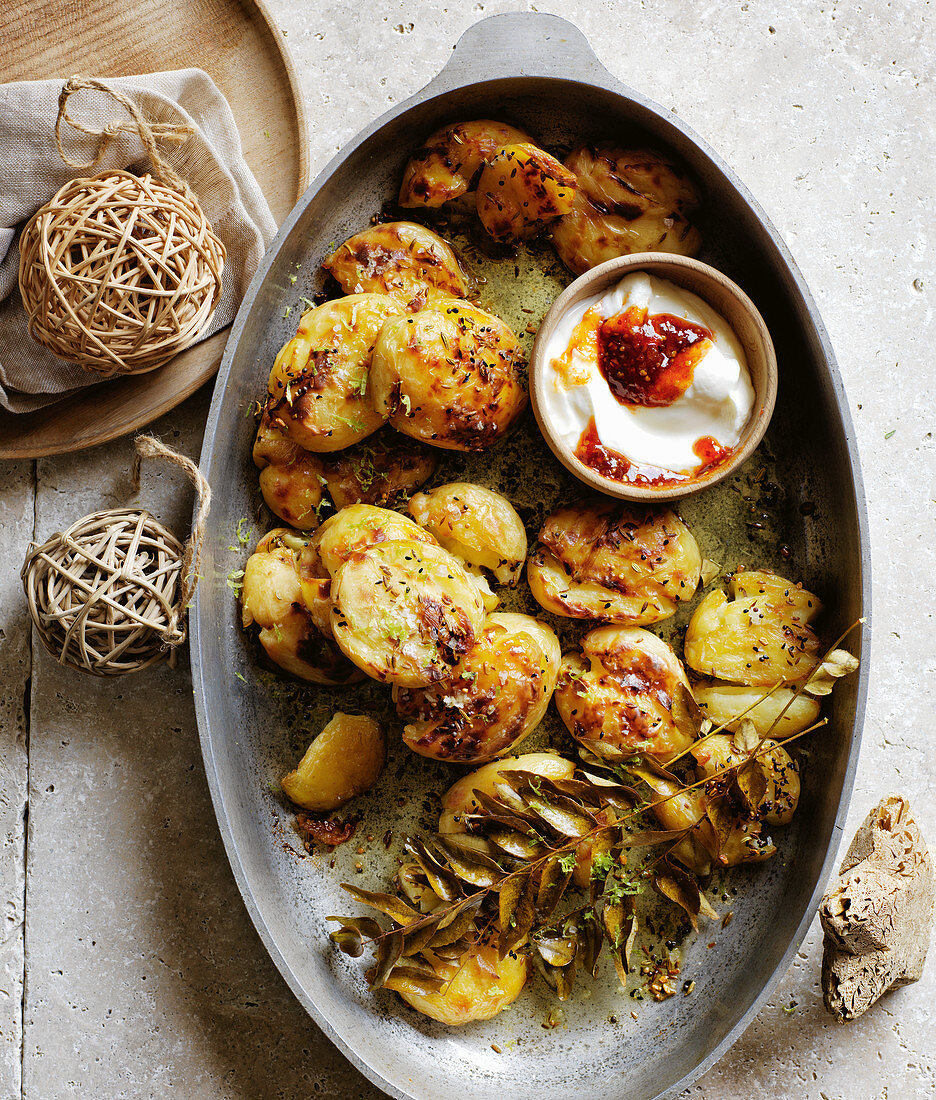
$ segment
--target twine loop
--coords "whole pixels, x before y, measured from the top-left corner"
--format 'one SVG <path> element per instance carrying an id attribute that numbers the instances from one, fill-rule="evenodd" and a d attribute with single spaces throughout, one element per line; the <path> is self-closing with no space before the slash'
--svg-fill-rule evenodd
<path id="1" fill-rule="evenodd" d="M 193 127 L 180 123 L 154 123 L 147 120 L 135 102 L 124 94 L 111 88 L 100 80 L 76 75 L 66 81 L 59 96 L 57 116 L 54 129 L 57 149 L 64 163 L 75 169 L 92 170 L 100 165 L 114 137 L 121 133 L 133 133 L 138 135 L 152 164 L 156 177 L 186 194 L 189 193 L 189 186 L 168 164 L 159 153 L 157 141 L 183 143 L 195 132 Z M 113 120 L 99 130 L 87 126 L 67 113 L 67 103 L 72 94 L 83 89 L 94 89 L 105 93 L 121 105 L 130 115 L 130 120 Z M 64 150 L 61 135 L 61 126 L 63 121 L 75 131 L 99 139 L 95 154 L 90 162 L 82 163 L 71 160 Z"/>

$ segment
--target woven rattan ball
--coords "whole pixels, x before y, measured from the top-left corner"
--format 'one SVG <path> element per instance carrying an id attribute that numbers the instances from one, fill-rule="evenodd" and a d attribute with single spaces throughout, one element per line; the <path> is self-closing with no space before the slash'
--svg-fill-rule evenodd
<path id="1" fill-rule="evenodd" d="M 70 181 L 28 222 L 20 238 L 19 286 L 31 336 L 60 358 L 107 377 L 153 371 L 194 341 L 205 328 L 220 299 L 225 250 L 189 188 L 177 189 L 147 175 L 140 177 L 117 170 Z"/>
<path id="2" fill-rule="evenodd" d="M 179 599 L 183 549 L 178 540 L 146 511 L 127 509 L 93 513 L 29 552 L 21 572 L 30 612 L 45 647 L 64 665 L 105 677 L 142 670 L 165 657 L 168 646 L 176 646 L 183 638 L 184 611 Z"/>

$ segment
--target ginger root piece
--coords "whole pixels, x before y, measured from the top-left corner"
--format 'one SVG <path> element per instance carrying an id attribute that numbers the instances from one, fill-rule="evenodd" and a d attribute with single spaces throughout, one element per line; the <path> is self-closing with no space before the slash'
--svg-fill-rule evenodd
<path id="1" fill-rule="evenodd" d="M 851 844 L 841 866 L 837 884 L 826 894 L 819 910 L 825 937 L 822 976 L 824 1000 L 827 1010 L 841 1022 L 858 1017 L 892 986 L 911 984 L 921 977 L 933 921 L 936 890 L 932 860 L 904 797 L 890 795 L 870 812 Z"/>

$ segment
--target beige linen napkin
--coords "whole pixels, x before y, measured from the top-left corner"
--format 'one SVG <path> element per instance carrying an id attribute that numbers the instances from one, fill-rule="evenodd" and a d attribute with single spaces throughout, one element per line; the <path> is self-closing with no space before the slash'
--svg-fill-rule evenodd
<path id="1" fill-rule="evenodd" d="M 63 79 L 0 84 L 0 405 L 14 412 L 30 412 L 57 401 L 79 388 L 99 382 L 98 376 L 54 357 L 30 338 L 17 284 L 19 256 L 15 242 L 22 225 L 70 179 L 118 167 L 143 172 L 151 169 L 137 134 L 121 133 L 113 138 L 100 164 L 91 171 L 66 166 L 57 149 L 53 131 Z M 150 123 L 186 124 L 196 131 L 185 143 L 159 143 L 164 160 L 190 184 L 213 228 L 227 249 L 221 301 L 202 339 L 232 322 L 245 290 L 277 228 L 262 192 L 243 158 L 239 136 L 228 104 L 208 75 L 199 69 L 186 70 L 109 79 L 104 82 L 134 100 Z M 85 88 L 69 99 L 69 114 L 88 128 L 100 129 L 126 113 L 108 94 Z M 62 124 L 63 147 L 71 160 L 86 164 L 95 158 L 99 138 L 79 134 Z"/>

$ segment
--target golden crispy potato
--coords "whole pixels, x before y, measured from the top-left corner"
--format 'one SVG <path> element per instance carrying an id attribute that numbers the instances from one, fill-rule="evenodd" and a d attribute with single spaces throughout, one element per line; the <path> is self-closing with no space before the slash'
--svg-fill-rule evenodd
<path id="1" fill-rule="evenodd" d="M 691 532 L 673 511 L 644 509 L 602 500 L 578 506 L 559 509 L 548 516 L 539 535 L 540 545 L 529 561 L 527 573 L 532 594 L 545 609 L 557 615 L 637 626 L 655 622 L 674 615 L 678 601 L 690 599 L 698 586 L 701 570 L 701 554 Z"/>
<path id="2" fill-rule="evenodd" d="M 700 788 L 682 788 L 679 784 L 665 778 L 647 774 L 644 778 L 656 796 L 653 813 L 665 829 L 676 830 L 690 829 L 704 819 L 710 796 Z M 762 835 L 762 823 L 756 819 L 734 813 L 728 815 L 729 825 L 726 836 L 722 840 L 717 863 L 722 866 L 734 866 L 743 863 L 764 861 L 776 853 L 776 846 Z M 699 840 L 697 832 L 691 832 L 672 849 L 672 856 L 694 873 L 703 876 L 709 873 L 712 861 L 711 857 Z"/>
<path id="3" fill-rule="evenodd" d="M 324 457 L 322 461 L 323 475 L 336 510 L 358 503 L 386 506 L 420 486 L 433 475 L 438 461 L 432 449 L 387 428 L 359 444 L 344 451 Z"/>
<path id="4" fill-rule="evenodd" d="M 477 213 L 489 236 L 499 241 L 528 239 L 536 235 L 557 218 L 571 211 L 577 185 L 575 175 L 560 162 L 532 143 L 506 145 L 484 166 L 477 184 Z"/>
<path id="5" fill-rule="evenodd" d="M 253 449 L 254 462 L 260 469 L 259 485 L 265 502 L 272 512 L 291 527 L 306 530 L 314 529 L 319 524 L 319 511 L 326 482 L 322 460 L 289 439 L 283 427 L 273 426 L 268 410 L 264 410 Z"/>
<path id="6" fill-rule="evenodd" d="M 516 586 L 526 557 L 527 541 L 522 521 L 510 502 L 500 494 L 472 483 L 452 482 L 415 495 L 409 501 L 408 510 L 418 524 L 428 530 L 442 546 L 472 567 L 489 569 L 501 584 Z"/>
<path id="7" fill-rule="evenodd" d="M 258 640 L 270 659 L 285 671 L 306 681 L 323 684 L 345 684 L 361 678 L 359 671 L 341 652 L 332 639 L 330 585 L 329 579 L 318 576 L 318 557 L 302 536 L 284 529 L 275 529 L 264 536 L 246 564 L 241 597 L 244 629 L 256 624 L 259 628 Z"/>
<path id="8" fill-rule="evenodd" d="M 821 613 L 822 604 L 814 594 L 775 574 L 763 571 L 746 571 L 734 574 L 730 582 L 731 601 L 720 588 L 709 592 L 696 609 L 687 628 L 684 650 L 686 663 L 694 670 L 705 675 L 742 684 L 771 686 L 779 682 L 792 683 L 805 679 L 818 663 L 821 657 L 819 641 L 809 624 Z"/>
<path id="9" fill-rule="evenodd" d="M 283 429 L 288 438 L 311 452 L 330 452 L 355 444 L 380 428 L 387 417 L 375 411 L 369 396 L 369 371 L 375 341 L 385 321 L 404 312 L 396 300 L 384 294 L 354 294 L 307 310 L 302 316 L 297 335 L 285 344 L 277 356 L 269 378 L 267 407 L 272 425 Z"/>
<path id="10" fill-rule="evenodd" d="M 569 779 L 573 777 L 575 766 L 574 762 L 551 752 L 536 752 L 496 760 L 464 776 L 449 788 L 442 800 L 442 811 L 439 822 L 439 833 L 446 834 L 466 834 L 465 816 L 479 811 L 479 805 L 473 793 L 476 789 L 493 796 L 502 771 L 526 771 L 555 780 Z"/>
<path id="11" fill-rule="evenodd" d="M 693 686 L 694 699 L 716 726 L 722 726 L 731 731 L 737 730 L 743 717 L 750 720 L 762 739 L 772 732 L 780 741 L 794 735 L 814 724 L 820 713 L 820 702 L 804 692 L 796 696 L 792 689 L 779 688 L 766 698 L 760 689 L 708 681 Z"/>
<path id="12" fill-rule="evenodd" d="M 601 756 L 606 745 L 610 755 L 647 752 L 664 761 L 691 745 L 691 739 L 678 729 L 672 714 L 673 701 L 678 683 L 689 687 L 685 672 L 673 651 L 662 639 L 641 628 L 606 626 L 591 631 L 581 640 L 582 652 L 566 654 L 563 658 L 555 698 L 559 714 L 572 735 Z"/>
<path id="13" fill-rule="evenodd" d="M 757 758 L 767 778 L 767 786 L 763 797 L 757 809 L 757 815 L 761 821 L 775 825 L 789 824 L 797 807 L 800 790 L 800 784 L 798 767 L 784 747 L 772 739 L 765 739 L 757 749 Z M 703 775 L 710 776 L 743 763 L 749 754 L 736 752 L 731 734 L 713 734 L 703 739 L 691 750 Z"/>
<path id="14" fill-rule="evenodd" d="M 406 540 L 435 544 L 433 536 L 406 516 L 396 511 L 365 504 L 356 504 L 343 509 L 323 523 L 312 540 L 311 545 L 317 551 L 325 570 L 332 578 L 349 558 L 377 544 L 394 540 Z"/>
<path id="15" fill-rule="evenodd" d="M 483 450 L 503 436 L 526 407 L 527 393 L 523 370 L 525 361 L 520 343 L 508 327 L 496 317 L 465 301 L 452 301 L 385 324 L 375 345 L 370 374 L 369 392 L 379 415 L 389 418 L 391 425 L 402 433 L 440 448 L 467 451 Z"/>
<path id="16" fill-rule="evenodd" d="M 418 754 L 454 763 L 480 763 L 506 753 L 533 730 L 542 719 L 555 687 L 561 655 L 558 639 L 549 627 L 524 614 L 490 614 L 475 645 L 453 667 L 450 681 L 415 689 L 394 687 L 393 695 L 398 715 L 408 722 L 403 732 L 404 742 Z"/>
<path id="17" fill-rule="evenodd" d="M 437 207 L 472 190 L 485 163 L 493 158 L 503 146 L 515 143 L 525 143 L 531 140 L 523 131 L 509 125 L 490 120 L 477 120 L 443 127 L 429 136 L 421 147 L 414 152 L 404 172 L 398 202 L 403 208 Z"/>
<path id="18" fill-rule="evenodd" d="M 323 265 L 337 281 L 346 294 L 375 292 L 393 296 L 405 310 L 415 311 L 450 298 L 462 299 L 474 297 L 475 288 L 450 245 L 433 231 L 419 224 L 403 221 L 377 224 L 351 237 L 326 258 Z"/>
<path id="19" fill-rule="evenodd" d="M 330 812 L 339 808 L 356 796 L 370 790 L 377 782 L 386 762 L 386 738 L 379 724 L 369 717 L 337 712 L 311 743 L 295 770 L 284 776 L 281 781 L 282 788 L 291 801 L 303 808 L 318 813 Z"/>
<path id="20" fill-rule="evenodd" d="M 409 984 L 405 977 L 391 976 L 385 983 L 385 988 L 394 990 L 416 1010 L 436 1020 L 451 1026 L 458 1026 L 477 1021 L 490 1019 L 514 1002 L 522 990 L 528 975 L 528 958 L 523 954 L 512 952 L 499 959 L 496 941 L 472 946 L 465 955 L 457 959 L 444 959 L 427 950 L 421 954 L 439 976 L 445 978 L 447 984 L 437 993 L 424 993 Z"/>
<path id="21" fill-rule="evenodd" d="M 452 667 L 476 643 L 486 615 L 476 584 L 450 554 L 437 545 L 409 540 L 383 541 L 349 557 L 336 573 L 332 582 L 332 625 L 336 641 L 346 655 L 366 673 L 375 679 L 407 687 L 419 687 L 450 677 Z"/>
<path id="22" fill-rule="evenodd" d="M 559 256 L 572 272 L 580 274 L 609 259 L 637 252 L 658 251 L 694 256 L 700 245 L 700 234 L 687 218 L 699 205 L 698 191 L 684 170 L 667 157 L 646 149 L 626 150 L 606 143 L 597 147 L 579 146 L 564 162 L 579 184 L 571 210 L 553 224 L 551 235 Z"/>

